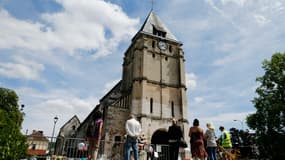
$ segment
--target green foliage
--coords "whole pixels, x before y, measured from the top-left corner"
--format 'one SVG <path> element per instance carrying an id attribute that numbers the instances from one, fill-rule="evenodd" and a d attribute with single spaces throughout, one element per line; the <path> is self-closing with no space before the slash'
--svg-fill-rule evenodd
<path id="1" fill-rule="evenodd" d="M 267 60 L 263 61 L 263 69 L 265 70 L 265 74 L 261 77 L 258 77 L 256 80 L 260 82 L 260 86 L 255 90 L 259 97 L 255 97 L 252 101 L 256 109 L 256 113 L 252 114 L 247 117 L 247 122 L 249 127 L 256 130 L 257 139 L 257 143 L 259 148 L 260 155 L 263 159 L 266 157 L 272 159 L 285 159 L 285 154 L 284 150 L 285 146 L 285 53 L 276 53 L 272 56 L 271 61 Z"/>
<path id="2" fill-rule="evenodd" d="M 15 159 L 20 159 L 20 158 L 25 156 L 25 153 L 27 148 L 26 141 L 26 136 L 22 135 L 20 131 L 22 122 L 23 122 L 23 113 L 20 112 L 18 106 L 18 98 L 17 94 L 13 91 L 8 89 L 2 88 L 0 88 L 0 160 Z"/>

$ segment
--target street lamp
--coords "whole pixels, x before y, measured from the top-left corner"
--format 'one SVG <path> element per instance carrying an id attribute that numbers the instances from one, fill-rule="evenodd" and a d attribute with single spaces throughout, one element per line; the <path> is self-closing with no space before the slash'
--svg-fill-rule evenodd
<path id="1" fill-rule="evenodd" d="M 50 142 L 54 142 L 53 141 L 54 136 L 55 126 L 59 118 L 56 116 L 54 118 L 54 124 L 52 134 L 52 141 Z"/>
<path id="2" fill-rule="evenodd" d="M 55 146 L 53 142 L 55 129 L 55 126 L 59 118 L 56 116 L 55 116 L 53 120 L 54 120 L 54 124 L 52 134 L 51 140 L 50 151 L 50 155 L 54 154 L 54 149 L 55 151 L 54 146 Z"/>
<path id="3" fill-rule="evenodd" d="M 241 123 L 242 129 L 243 130 L 244 130 L 243 123 L 243 121 L 239 120 L 235 120 L 237 119 L 233 120 L 233 121 L 237 121 Z"/>
<path id="4" fill-rule="evenodd" d="M 24 109 L 25 105 L 23 104 L 21 104 L 20 112 L 21 110 L 21 113 Z"/>

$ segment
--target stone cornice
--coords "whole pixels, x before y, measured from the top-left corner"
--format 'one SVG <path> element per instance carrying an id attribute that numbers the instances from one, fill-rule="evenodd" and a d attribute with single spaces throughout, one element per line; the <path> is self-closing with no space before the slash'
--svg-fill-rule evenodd
<path id="1" fill-rule="evenodd" d="M 178 88 L 182 88 L 186 89 L 186 85 L 184 84 L 179 84 L 181 85 L 167 83 L 151 80 L 150 80 L 146 77 L 135 77 L 134 79 L 133 77 L 133 82 L 138 81 L 146 80 L 148 82 L 146 83 L 151 83 L 157 85 L 159 85 L 163 87 L 169 87 Z"/>
<path id="2" fill-rule="evenodd" d="M 156 116 L 149 114 L 140 114 L 136 116 L 138 117 L 136 118 L 149 118 L 153 120 L 161 120 L 170 121 L 173 119 L 171 118 L 166 118 L 158 116 Z M 177 120 L 180 122 L 189 124 L 189 121 L 186 119 L 182 118 Z"/>

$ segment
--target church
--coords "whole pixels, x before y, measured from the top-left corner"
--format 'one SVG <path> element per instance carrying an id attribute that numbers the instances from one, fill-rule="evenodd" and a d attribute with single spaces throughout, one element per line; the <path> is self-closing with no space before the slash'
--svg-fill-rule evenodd
<path id="1" fill-rule="evenodd" d="M 80 125 L 77 129 L 76 137 L 80 138 L 85 137 L 88 124 L 92 119 L 95 112 L 99 110 L 103 113 L 103 119 L 104 123 L 102 137 L 102 144 L 99 151 L 103 154 L 113 149 L 112 142 L 123 142 L 125 133 L 125 123 L 130 113 L 134 114 L 139 122 L 141 123 L 142 129 L 146 139 L 149 143 L 162 144 L 168 143 L 164 136 L 171 124 L 171 119 L 176 118 L 184 133 L 184 137 L 188 142 L 188 135 L 189 123 L 187 119 L 187 104 L 185 74 L 185 64 L 184 53 L 182 47 L 183 44 L 176 38 L 154 12 L 151 10 L 146 19 L 139 30 L 132 39 L 130 44 L 123 57 L 122 74 L 122 79 L 105 95 L 101 98 L 99 103 L 94 109 Z"/>

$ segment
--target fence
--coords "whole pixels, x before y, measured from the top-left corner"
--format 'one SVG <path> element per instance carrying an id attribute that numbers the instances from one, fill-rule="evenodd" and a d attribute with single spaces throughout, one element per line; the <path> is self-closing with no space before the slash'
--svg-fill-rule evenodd
<path id="1" fill-rule="evenodd" d="M 88 155 L 88 142 L 83 138 L 78 138 L 56 137 L 58 138 L 44 137 L 47 139 L 41 141 L 36 138 L 29 140 L 29 146 L 28 150 L 32 153 L 34 153 L 31 151 L 40 151 L 45 154 L 35 154 L 29 159 L 35 159 L 39 160 L 43 159 L 48 160 L 82 160 L 87 159 Z M 100 160 L 122 160 L 124 155 L 124 142 L 120 141 L 104 141 L 104 140 L 100 142 L 99 152 L 98 156 Z M 142 147 L 139 151 L 139 160 L 169 160 L 170 153 L 168 145 L 161 145 L 158 144 L 154 145 L 146 145 Z M 186 155 L 183 153 L 179 155 L 181 155 L 181 159 Z M 152 150 L 149 148 L 152 147 Z M 40 152 L 33 152 L 38 153 Z"/>

